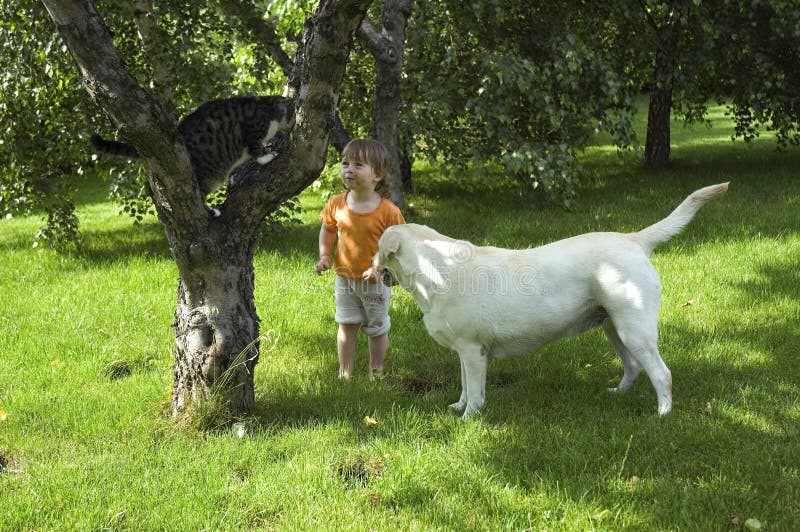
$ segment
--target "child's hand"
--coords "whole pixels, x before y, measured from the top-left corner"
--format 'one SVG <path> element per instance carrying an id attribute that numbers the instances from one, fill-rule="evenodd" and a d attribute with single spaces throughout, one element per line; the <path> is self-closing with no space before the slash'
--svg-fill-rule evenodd
<path id="1" fill-rule="evenodd" d="M 379 278 L 376 270 L 372 267 L 371 267 L 365 271 L 362 276 L 363 280 L 368 281 L 377 281 Z"/>
<path id="2" fill-rule="evenodd" d="M 317 275 L 322 275 L 322 273 L 330 269 L 331 269 L 331 256 L 326 256 L 321 258 L 319 262 L 316 264 L 314 268 Z"/>

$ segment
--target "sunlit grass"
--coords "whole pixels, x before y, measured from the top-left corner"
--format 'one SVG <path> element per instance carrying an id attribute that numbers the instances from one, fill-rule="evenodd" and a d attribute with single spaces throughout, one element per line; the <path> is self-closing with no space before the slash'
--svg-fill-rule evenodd
<path id="1" fill-rule="evenodd" d="M 301 197 L 304 224 L 264 238 L 255 256 L 256 303 L 266 341 L 256 372 L 256 410 L 235 426 L 200 432 L 174 426 L 164 414 L 172 384 L 173 318 L 177 277 L 161 228 L 153 218 L 134 228 L 92 190 L 80 207 L 83 253 L 63 257 L 30 246 L 39 218 L 17 218 L 0 222 L 0 530 L 154 529 L 553 530 L 737 530 L 754 517 L 768 530 L 792 530 L 800 514 L 800 190 L 798 154 L 776 152 L 771 139 L 731 143 L 724 116 L 713 109 L 714 128 L 685 131 L 676 123 L 672 169 L 644 174 L 635 156 L 597 145 L 583 153 L 584 180 L 572 211 L 530 202 L 517 187 L 499 182 L 491 190 L 450 187 L 435 178 L 435 167 L 421 167 L 408 219 L 481 244 L 526 248 L 587 231 L 635 231 L 663 217 L 694 189 L 732 179 L 729 195 L 704 207 L 687 230 L 652 256 L 663 283 L 660 348 L 674 378 L 674 411 L 658 419 L 654 394 L 644 375 L 628 395 L 611 397 L 604 390 L 622 375 L 619 361 L 600 331 L 561 341 L 524 358 L 490 361 L 485 410 L 477 419 L 466 424 L 445 406 L 459 396 L 459 360 L 428 337 L 413 299 L 400 288 L 393 295 L 391 344 L 385 381 L 367 381 L 366 344 L 361 338 L 353 382 L 337 380 L 332 278 L 313 275 L 321 197 L 310 192 Z"/>

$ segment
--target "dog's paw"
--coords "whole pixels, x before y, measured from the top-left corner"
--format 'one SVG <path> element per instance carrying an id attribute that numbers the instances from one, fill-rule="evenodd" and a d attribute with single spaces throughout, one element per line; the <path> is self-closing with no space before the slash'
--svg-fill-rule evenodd
<path id="1" fill-rule="evenodd" d="M 619 386 L 607 388 L 607 391 L 612 394 L 624 394 L 631 390 L 633 386 L 633 382 L 627 382 L 629 383 L 622 382 Z"/>
<path id="2" fill-rule="evenodd" d="M 479 414 L 479 410 L 472 408 L 468 405 L 465 410 L 461 417 L 462 420 L 466 421 L 474 418 L 478 416 Z"/>
<path id="3" fill-rule="evenodd" d="M 458 401 L 460 402 L 453 403 L 449 405 L 449 408 L 453 409 L 460 412 L 465 409 L 466 405 L 466 402 L 462 401 Z"/>

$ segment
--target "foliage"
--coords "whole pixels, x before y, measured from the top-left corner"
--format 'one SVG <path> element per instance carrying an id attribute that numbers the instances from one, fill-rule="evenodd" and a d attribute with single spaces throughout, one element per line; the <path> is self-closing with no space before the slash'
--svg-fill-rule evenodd
<path id="1" fill-rule="evenodd" d="M 409 31 L 408 58 L 408 82 L 405 91 L 412 130 L 407 133 L 416 137 L 418 149 L 431 159 L 462 167 L 467 164 L 498 163 L 512 176 L 532 181 L 543 188 L 551 198 L 567 205 L 572 197 L 579 167 L 574 153 L 597 130 L 608 130 L 618 136 L 620 144 L 630 144 L 628 117 L 634 104 L 626 76 L 610 67 L 614 51 L 604 48 L 598 40 L 604 28 L 604 21 L 590 10 L 571 10 L 573 2 L 559 2 L 537 5 L 515 2 L 443 2 L 417 3 Z"/>
<path id="2" fill-rule="evenodd" d="M 78 220 L 75 210 L 74 204 L 69 200 L 60 198 L 58 202 L 46 209 L 47 215 L 47 221 L 46 225 L 40 228 L 36 235 L 34 243 L 34 247 L 38 247 L 39 243 L 42 242 L 52 249 L 60 252 L 77 251 L 80 249 L 78 225 Z"/>
<path id="3" fill-rule="evenodd" d="M 800 7 L 795 3 L 776 0 L 739 3 L 733 2 L 727 5 L 727 16 L 730 22 L 724 35 L 719 36 L 735 43 L 735 53 L 718 57 L 719 61 L 731 65 L 724 87 L 732 101 L 730 111 L 736 123 L 736 135 L 752 141 L 761 130 L 774 131 L 781 146 L 800 146 L 800 72 L 797 68 L 800 60 Z"/>
<path id="4" fill-rule="evenodd" d="M 740 2 L 725 0 L 697 0 L 690 2 L 677 2 L 666 0 L 626 0 L 609 4 L 607 15 L 612 32 L 606 34 L 618 60 L 632 78 L 633 86 L 645 90 L 659 88 L 670 89 L 674 113 L 688 122 L 706 121 L 709 101 L 725 102 L 736 126 L 734 136 L 750 141 L 762 131 L 775 131 L 780 146 L 799 144 L 800 110 L 798 106 L 800 79 L 795 66 L 800 60 L 800 5 L 780 0 L 751 0 Z M 670 43 L 670 31 L 675 31 L 674 49 Z"/>
<path id="5" fill-rule="evenodd" d="M 439 0 L 415 3 L 408 29 L 400 137 L 410 157 L 424 156 L 450 170 L 450 175 L 481 167 L 502 168 L 505 174 L 529 182 L 567 206 L 583 173 L 576 155 L 595 131 L 609 131 L 617 147 L 640 149 L 632 127 L 634 97 L 665 82 L 673 86 L 674 113 L 688 121 L 706 121 L 708 102 L 724 98 L 737 125 L 735 135 L 749 141 L 765 130 L 775 130 L 779 144 L 788 146 L 800 144 L 799 117 L 800 7 L 784 0 L 695 0 L 687 3 L 662 0 L 625 0 L 610 3 L 567 0 L 536 4 L 509 0 L 471 1 Z M 114 132 L 82 90 L 70 58 L 38 0 L 4 0 L 0 32 L 0 113 L 4 118 L 0 148 L 0 215 L 45 212 L 58 208 L 41 237 L 67 236 L 76 228 L 67 223 L 73 176 L 92 171 L 108 177 L 112 195 L 135 220 L 150 209 L 142 172 L 106 156 L 92 161 L 86 136 L 96 131 L 110 137 Z M 127 0 L 104 0 L 98 6 L 131 73 L 144 85 L 151 87 L 178 119 L 209 99 L 241 94 L 281 92 L 287 76 L 274 62 L 259 26 L 274 31 L 287 54 L 292 58 L 305 16 L 313 10 L 316 0 L 224 2 L 155 2 L 153 16 L 159 30 L 143 40 L 137 33 L 137 21 Z M 350 136 L 368 135 L 375 70 L 370 54 L 357 45 L 350 61 L 339 107 Z M 673 58 L 677 68 L 664 72 L 656 70 L 666 20 L 673 20 L 680 37 Z M 368 17 L 380 21 L 381 2 L 374 2 Z"/>
<path id="6" fill-rule="evenodd" d="M 36 241 L 58 248 L 77 236 L 77 220 L 73 213 L 71 182 L 91 165 L 85 152 L 85 121 L 95 114 L 80 86 L 71 58 L 53 28 L 41 4 L 32 0 L 5 0 L 0 21 L 0 91 L 0 116 L 4 116 L 0 141 L 0 215 L 7 216 L 44 211 L 48 213 L 46 226 L 39 231 Z"/>
<path id="7" fill-rule="evenodd" d="M 109 198 L 120 206 L 120 212 L 128 215 L 134 219 L 134 224 L 140 223 L 147 214 L 155 215 L 155 208 L 149 190 L 146 175 L 142 167 L 136 168 L 134 164 L 129 167 L 117 168 L 112 166 L 108 172 L 110 179 Z"/>

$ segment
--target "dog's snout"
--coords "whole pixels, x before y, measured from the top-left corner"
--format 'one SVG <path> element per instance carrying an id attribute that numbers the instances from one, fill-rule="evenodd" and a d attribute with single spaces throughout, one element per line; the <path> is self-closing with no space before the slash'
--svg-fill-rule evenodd
<path id="1" fill-rule="evenodd" d="M 379 273 L 380 277 L 384 285 L 389 286 L 394 286 L 396 283 L 395 279 L 390 270 L 386 268 L 380 268 Z"/>

